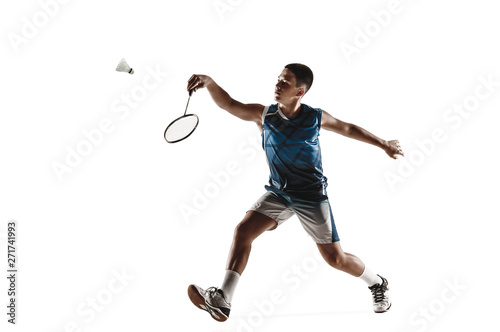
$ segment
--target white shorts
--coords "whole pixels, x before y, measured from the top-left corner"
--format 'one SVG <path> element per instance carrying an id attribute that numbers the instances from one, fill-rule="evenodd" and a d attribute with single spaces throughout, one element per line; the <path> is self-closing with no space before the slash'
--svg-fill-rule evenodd
<path id="1" fill-rule="evenodd" d="M 330 204 L 327 199 L 317 202 L 311 202 L 295 199 L 288 196 L 268 191 L 255 202 L 249 210 L 256 211 L 265 215 L 271 218 L 277 222 L 278 226 L 295 214 L 306 231 L 313 239 L 317 243 L 330 243 L 340 241 L 334 222 Z"/>

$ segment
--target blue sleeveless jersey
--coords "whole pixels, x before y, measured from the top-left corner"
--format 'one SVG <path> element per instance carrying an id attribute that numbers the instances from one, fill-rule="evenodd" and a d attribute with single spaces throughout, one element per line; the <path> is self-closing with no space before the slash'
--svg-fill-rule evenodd
<path id="1" fill-rule="evenodd" d="M 319 134 L 322 113 L 321 109 L 302 104 L 298 114 L 292 119 L 288 119 L 279 109 L 277 103 L 265 108 L 262 117 L 262 143 L 270 169 L 269 185 L 265 189 L 281 194 L 285 194 L 295 198 L 312 201 L 322 200 L 326 198 L 327 179 L 323 174 L 321 153 L 319 141 Z"/>

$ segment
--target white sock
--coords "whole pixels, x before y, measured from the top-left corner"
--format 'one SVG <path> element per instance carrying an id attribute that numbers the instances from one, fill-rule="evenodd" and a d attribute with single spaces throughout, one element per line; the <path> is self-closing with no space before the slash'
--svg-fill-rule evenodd
<path id="1" fill-rule="evenodd" d="M 226 270 L 226 272 L 223 283 L 221 287 L 222 292 L 223 290 L 224 296 L 225 298 L 228 303 L 231 303 L 234 292 L 235 289 L 239 280 L 240 276 L 241 275 L 236 272 L 231 270 Z"/>
<path id="2" fill-rule="evenodd" d="M 374 285 L 378 283 L 378 284 L 382 284 L 383 283 L 382 279 L 371 271 L 365 266 L 365 269 L 361 276 L 357 277 L 359 278 L 367 283 L 369 287 Z"/>

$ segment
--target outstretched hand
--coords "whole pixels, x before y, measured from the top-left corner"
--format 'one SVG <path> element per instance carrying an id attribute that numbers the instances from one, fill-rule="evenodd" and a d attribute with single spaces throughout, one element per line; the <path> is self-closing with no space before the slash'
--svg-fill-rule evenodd
<path id="1" fill-rule="evenodd" d="M 404 154 L 398 140 L 390 140 L 392 141 L 387 141 L 387 145 L 385 149 L 386 153 L 392 158 L 397 160 L 396 156 L 399 155 L 404 156 Z"/>

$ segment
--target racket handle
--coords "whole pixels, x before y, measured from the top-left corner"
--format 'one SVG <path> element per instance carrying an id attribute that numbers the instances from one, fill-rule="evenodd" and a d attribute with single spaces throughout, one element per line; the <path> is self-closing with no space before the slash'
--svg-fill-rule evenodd
<path id="1" fill-rule="evenodd" d="M 194 90 L 194 88 L 190 90 L 189 92 L 189 96 L 190 98 Z"/>

